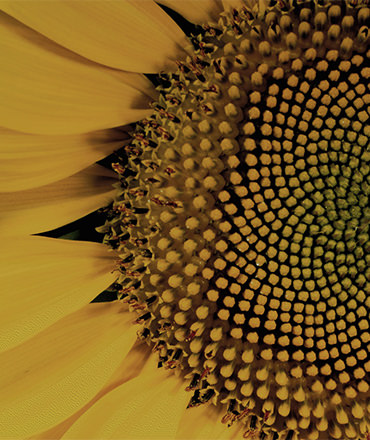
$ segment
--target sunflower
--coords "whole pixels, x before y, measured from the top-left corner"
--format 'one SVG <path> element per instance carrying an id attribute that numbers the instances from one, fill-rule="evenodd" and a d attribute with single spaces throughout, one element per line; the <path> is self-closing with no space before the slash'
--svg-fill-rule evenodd
<path id="1" fill-rule="evenodd" d="M 370 439 L 369 359 L 369 194 L 370 190 L 369 111 L 369 8 L 366 1 L 348 0 L 103 0 L 1 1 L 0 6 L 1 84 L 1 268 L 0 438 L 69 439 L 226 439 L 285 440 Z"/>

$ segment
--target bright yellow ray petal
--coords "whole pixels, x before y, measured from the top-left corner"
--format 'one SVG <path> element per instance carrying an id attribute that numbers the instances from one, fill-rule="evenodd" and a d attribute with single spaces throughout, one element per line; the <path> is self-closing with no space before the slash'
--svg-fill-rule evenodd
<path id="1" fill-rule="evenodd" d="M 211 404 L 207 404 L 199 407 L 191 408 L 185 410 L 179 424 L 175 439 L 178 440 L 203 440 L 207 439 L 218 440 L 226 440 L 241 439 L 243 432 L 242 427 L 240 423 L 234 423 L 233 427 L 228 427 L 227 425 L 220 422 L 225 413 L 217 409 Z"/>
<path id="2" fill-rule="evenodd" d="M 99 165 L 93 165 L 86 169 L 66 178 L 48 185 L 23 191 L 10 193 L 0 193 L 0 236 L 17 236 L 21 234 L 32 234 L 39 233 L 56 228 L 82 217 L 103 206 L 107 205 L 113 197 L 115 191 L 112 185 L 117 182 L 113 172 Z"/>
<path id="3" fill-rule="evenodd" d="M 128 71 L 151 73 L 156 73 L 165 69 L 172 59 L 177 59 L 181 53 L 180 48 L 184 45 L 184 35 L 181 30 L 171 19 L 153 0 L 129 0 L 119 1 L 113 0 L 95 1 L 67 0 L 55 0 L 51 2 L 38 0 L 24 1 L 3 0 L 0 5 L 2 10 L 61 45 L 89 59 L 102 64 Z"/>
<path id="4" fill-rule="evenodd" d="M 0 192 L 20 191 L 52 183 L 74 174 L 110 154 L 121 146 L 123 140 L 128 136 L 123 131 L 115 130 L 107 130 L 77 135 L 57 136 L 26 134 L 6 129 L 0 127 Z"/>
<path id="5" fill-rule="evenodd" d="M 0 352 L 18 344 L 42 330 L 64 316 L 84 306 L 114 281 L 115 275 L 111 273 L 114 263 L 114 256 L 105 245 L 99 243 L 81 242 L 62 240 L 36 236 L 27 237 L 11 238 L 2 239 L 2 251 L 0 255 L 0 283 L 2 290 L 0 297 Z"/>
<path id="6" fill-rule="evenodd" d="M 188 20 L 194 23 L 198 24 L 202 24 L 207 23 L 211 21 L 217 20 L 217 18 L 222 9 L 221 1 L 217 0 L 159 0 L 158 3 L 162 4 L 169 7 L 179 13 Z"/>
<path id="7" fill-rule="evenodd" d="M 135 328 L 132 324 L 132 315 L 119 302 L 109 304 L 91 304 L 59 321 L 23 344 L 0 355 L 2 370 L 0 381 L 0 431 L 2 437 L 24 438 L 52 426 L 72 414 L 89 401 L 104 385 L 107 380 L 120 364 L 136 340 Z"/>
<path id="8" fill-rule="evenodd" d="M 0 126 L 19 131 L 40 134 L 73 134 L 119 126 L 141 119 L 152 112 L 148 108 L 148 100 L 141 91 L 144 83 L 149 83 L 141 75 L 121 72 L 119 76 L 109 69 L 84 59 L 61 47 L 0 11 Z"/>
<path id="9" fill-rule="evenodd" d="M 139 375 L 146 364 L 151 353 L 151 348 L 142 341 L 137 341 L 131 349 L 120 365 L 100 391 L 85 405 L 74 414 L 56 426 L 35 436 L 32 436 L 32 440 L 59 440 L 65 433 L 78 419 L 83 414 L 94 404 L 107 393 L 123 383 L 128 381 Z"/>
<path id="10" fill-rule="evenodd" d="M 189 399 L 188 395 L 183 389 L 183 381 L 172 374 L 167 374 L 163 371 L 155 368 L 156 362 L 150 362 L 149 367 L 141 375 L 110 392 L 83 414 L 63 437 L 65 439 L 91 439 L 164 440 L 174 438 L 180 418 Z"/>

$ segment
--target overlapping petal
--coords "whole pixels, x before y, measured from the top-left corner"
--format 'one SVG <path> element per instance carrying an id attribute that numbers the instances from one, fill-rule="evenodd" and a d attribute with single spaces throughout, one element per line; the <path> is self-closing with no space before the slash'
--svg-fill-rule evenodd
<path id="1" fill-rule="evenodd" d="M 0 283 L 2 290 L 0 298 L 0 351 L 8 349 L 31 337 L 64 316 L 77 310 L 88 303 L 114 281 L 115 275 L 111 273 L 114 265 L 114 256 L 105 245 L 99 243 L 81 242 L 55 239 L 37 236 L 22 237 L 2 239 L 2 251 L 0 255 Z"/>
<path id="2" fill-rule="evenodd" d="M 31 436 L 54 425 L 74 413 L 90 401 L 102 388 L 110 377 L 122 363 L 135 341 L 135 328 L 131 325 L 132 315 L 119 302 L 108 304 L 91 304 L 59 321 L 39 334 L 19 346 L 0 355 L 0 362 L 2 366 L 2 373 L 0 379 L 0 430 L 2 438 L 23 438 Z"/>
<path id="3" fill-rule="evenodd" d="M 0 193 L 0 236 L 18 236 L 22 234 L 32 234 L 39 233 L 53 229 L 69 223 L 99 208 L 108 204 L 113 197 L 115 191 L 111 185 L 117 182 L 113 172 L 97 164 L 66 178 L 48 185 L 23 191 L 8 193 Z"/>
<path id="4" fill-rule="evenodd" d="M 63 179 L 76 173 L 108 155 L 121 146 L 127 134 L 119 130 L 107 130 L 83 134 L 60 136 L 55 136 L 27 134 L 0 128 L 0 192 L 17 191 L 38 187 Z"/>
<path id="5" fill-rule="evenodd" d="M 38 134 L 72 134 L 81 133 L 118 126 L 141 119 L 152 112 L 148 107 L 148 97 L 141 91 L 149 86 L 149 82 L 141 75 L 133 73 L 117 72 L 89 61 L 67 50 L 17 21 L 8 15 L 0 12 L 0 126 L 19 131 Z"/>
<path id="6" fill-rule="evenodd" d="M 222 5 L 220 0 L 158 0 L 158 3 L 169 7 L 179 13 L 188 20 L 194 23 L 199 24 L 204 24 L 216 19 L 222 10 Z"/>
<path id="7" fill-rule="evenodd" d="M 154 358 L 146 370 L 136 378 L 126 383 L 107 394 L 81 416 L 62 438 L 67 439 L 121 439 L 131 440 L 142 439 L 165 440 L 174 438 L 182 415 L 190 396 L 183 391 L 183 380 L 156 368 Z"/>
<path id="8" fill-rule="evenodd" d="M 55 0 L 51 2 L 40 0 L 14 2 L 5 0 L 1 2 L 0 8 L 12 16 L 61 45 L 93 61 L 112 67 L 128 71 L 148 73 L 156 73 L 167 68 L 171 61 L 178 58 L 179 53 L 184 45 L 184 35 L 182 31 L 158 5 L 153 0 L 125 0 L 121 1 L 111 0 L 100 1 L 62 0 Z"/>
<path id="9" fill-rule="evenodd" d="M 100 391 L 87 403 L 71 416 L 62 422 L 48 430 L 38 434 L 32 437 L 33 440 L 59 440 L 72 425 L 93 405 L 106 394 L 122 384 L 138 376 L 146 365 L 151 354 L 151 349 L 147 346 L 145 342 L 138 340 L 136 342 L 123 360 L 121 364 L 108 380 Z"/>
<path id="10" fill-rule="evenodd" d="M 241 423 L 236 423 L 231 427 L 224 423 L 222 423 L 222 419 L 226 412 L 221 410 L 221 411 L 211 404 L 207 404 L 200 407 L 190 408 L 185 411 L 184 412 L 179 424 L 178 430 L 175 437 L 176 440 L 206 440 L 210 439 L 215 440 L 241 440 L 243 433 Z"/>

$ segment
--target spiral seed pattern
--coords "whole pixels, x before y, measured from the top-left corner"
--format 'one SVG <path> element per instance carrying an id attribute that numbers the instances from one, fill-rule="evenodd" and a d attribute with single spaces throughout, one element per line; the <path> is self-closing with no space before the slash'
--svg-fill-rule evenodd
<path id="1" fill-rule="evenodd" d="M 352 1 L 298 2 L 293 5 L 280 1 L 263 11 L 246 7 L 222 14 L 218 23 L 205 26 L 202 33 L 192 38 L 193 55 L 178 64 L 178 72 L 161 77 L 160 98 L 153 106 L 153 116 L 137 124 L 131 143 L 118 152 L 113 167 L 120 176 L 116 199 L 107 213 L 107 222 L 99 231 L 106 233 L 104 241 L 119 253 L 117 289 L 119 298 L 138 313 L 139 336 L 153 344 L 153 350 L 159 352 L 159 366 L 182 369 L 188 381 L 189 407 L 205 403 L 225 404 L 224 424 L 244 423 L 244 438 L 277 439 L 365 438 L 369 429 L 369 386 L 366 378 L 370 372 L 369 294 L 370 146 L 369 103 L 369 7 Z"/>

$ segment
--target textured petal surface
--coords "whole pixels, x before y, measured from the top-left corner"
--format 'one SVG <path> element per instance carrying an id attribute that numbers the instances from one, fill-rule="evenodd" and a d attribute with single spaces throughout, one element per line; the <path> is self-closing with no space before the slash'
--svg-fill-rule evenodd
<path id="1" fill-rule="evenodd" d="M 80 57 L 56 44 L 0 11 L 0 126 L 19 131 L 40 134 L 73 134 L 114 127 L 138 120 L 149 114 L 147 98 L 141 91 L 148 82 L 140 75 L 132 73 L 116 72 Z"/>
<path id="2" fill-rule="evenodd" d="M 206 440 L 210 439 L 215 440 L 237 440 L 242 438 L 243 431 L 240 423 L 235 423 L 231 428 L 221 422 L 222 417 L 226 414 L 216 409 L 212 404 L 207 404 L 199 407 L 187 409 L 180 420 L 178 430 L 175 437 L 176 440 Z"/>
<path id="3" fill-rule="evenodd" d="M 55 182 L 76 173 L 108 155 L 121 146 L 123 141 L 127 136 L 123 131 L 113 130 L 108 130 L 78 135 L 54 136 L 26 134 L 6 129 L 0 127 L 0 192 L 17 191 L 33 188 Z"/>
<path id="4" fill-rule="evenodd" d="M 101 207 L 107 205 L 113 197 L 115 191 L 112 185 L 117 182 L 114 173 L 99 165 L 94 165 L 86 169 L 57 182 L 44 186 L 23 191 L 10 193 L 0 193 L 0 236 L 13 236 L 23 234 L 32 234 L 39 233 L 56 228 L 76 220 Z"/>
<path id="5" fill-rule="evenodd" d="M 0 355 L 0 362 L 2 366 L 2 374 L 0 378 L 0 430 L 2 438 L 25 438 L 53 425 L 73 413 L 86 403 L 103 387 L 107 380 L 120 364 L 134 343 L 136 337 L 131 314 L 120 304 L 91 304 L 59 321 L 33 338 L 13 349 Z"/>
<path id="6" fill-rule="evenodd" d="M 173 375 L 157 369 L 155 359 L 152 360 L 141 375 L 110 392 L 83 414 L 63 437 L 63 439 L 93 439 L 162 440 L 174 438 L 180 418 L 189 399 L 188 394 L 184 392 L 182 379 L 178 379 Z"/>
<path id="7" fill-rule="evenodd" d="M 0 8 L 17 19 L 61 45 L 93 61 L 109 66 L 129 71 L 149 73 L 156 73 L 165 69 L 172 59 L 177 59 L 181 48 L 184 44 L 184 35 L 182 31 L 158 5 L 153 0 L 128 0 L 118 1 L 114 0 L 94 1 L 68 0 L 40 1 L 41 0 L 26 1 L 2 0 Z"/>
<path id="8" fill-rule="evenodd" d="M 222 6 L 221 1 L 217 0 L 158 0 L 158 3 L 162 4 L 169 7 L 179 13 L 185 18 L 191 22 L 198 24 L 203 24 L 217 19 L 218 15 L 222 10 Z"/>
<path id="9" fill-rule="evenodd" d="M 59 440 L 65 433 L 78 419 L 83 414 L 104 395 L 118 386 L 130 380 L 139 375 L 146 364 L 151 354 L 151 349 L 143 341 L 137 341 L 131 349 L 120 365 L 100 391 L 85 405 L 67 419 L 50 429 L 31 438 L 34 440 Z"/>
<path id="10" fill-rule="evenodd" d="M 0 297 L 0 352 L 16 345 L 52 324 L 64 316 L 79 309 L 90 301 L 114 281 L 115 275 L 111 273 L 114 263 L 114 257 L 105 245 L 98 243 L 68 241 L 36 236 L 18 238 L 2 239 L 2 252 L 0 256 L 0 284 L 2 288 L 2 293 Z"/>

